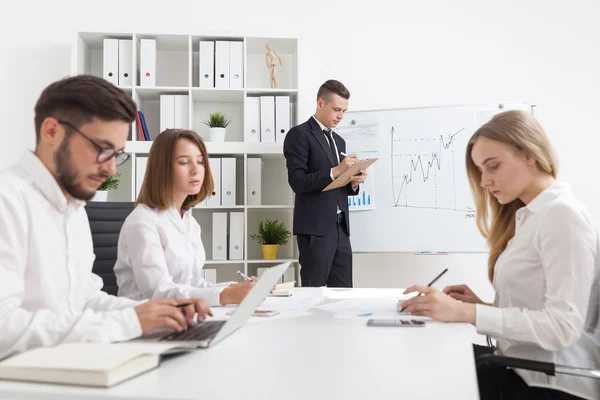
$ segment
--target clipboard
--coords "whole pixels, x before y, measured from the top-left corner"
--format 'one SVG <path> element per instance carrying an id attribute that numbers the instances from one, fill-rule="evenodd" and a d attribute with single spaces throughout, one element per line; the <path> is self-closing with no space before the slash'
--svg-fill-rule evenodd
<path id="1" fill-rule="evenodd" d="M 365 170 L 375 162 L 378 160 L 378 156 L 377 158 L 370 158 L 358 161 L 347 170 L 339 176 L 332 182 L 321 191 L 326 191 L 337 188 L 342 187 L 347 185 L 351 176 L 358 175 L 361 169 Z"/>

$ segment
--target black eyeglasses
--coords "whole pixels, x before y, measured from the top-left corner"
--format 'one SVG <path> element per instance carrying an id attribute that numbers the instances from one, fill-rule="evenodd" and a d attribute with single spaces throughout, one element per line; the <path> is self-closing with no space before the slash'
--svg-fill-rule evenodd
<path id="1" fill-rule="evenodd" d="M 117 151 L 113 148 L 106 148 L 101 146 L 91 139 L 86 135 L 76 128 L 70 123 L 66 121 L 59 120 L 58 122 L 69 127 L 81 135 L 91 143 L 98 151 L 98 155 L 96 161 L 101 164 L 106 162 L 115 156 L 115 162 L 116 166 L 119 166 L 126 162 L 131 156 L 123 150 Z"/>

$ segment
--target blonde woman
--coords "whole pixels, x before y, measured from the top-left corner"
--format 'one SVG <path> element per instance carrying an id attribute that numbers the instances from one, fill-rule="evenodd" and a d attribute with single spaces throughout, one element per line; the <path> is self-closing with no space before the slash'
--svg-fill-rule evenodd
<path id="1" fill-rule="evenodd" d="M 475 348 L 475 354 L 494 351 L 498 354 L 571 366 L 599 369 L 600 365 L 599 291 L 598 286 L 599 256 L 599 240 L 597 231 L 586 209 L 571 193 L 567 184 L 556 182 L 557 162 L 549 140 L 539 123 L 527 112 L 509 111 L 498 115 L 474 133 L 467 146 L 466 163 L 470 184 L 476 202 L 477 226 L 489 244 L 488 276 L 494 287 L 496 294 L 493 304 L 484 303 L 466 285 L 450 286 L 441 291 L 419 285 L 407 288 L 406 293 L 417 292 L 424 293 L 402 303 L 406 312 L 449 322 L 469 322 L 480 332 L 497 340 L 497 348 Z M 478 380 L 481 399 L 600 399 L 600 380 L 558 374 L 554 377 L 530 371 L 478 366 Z"/>
<path id="2" fill-rule="evenodd" d="M 118 295 L 134 299 L 151 299 L 164 297 L 203 298 L 212 306 L 231 304 L 239 304 L 256 282 L 210 284 L 202 276 L 202 269 L 207 258 L 201 239 L 201 227 L 192 215 L 192 208 L 207 197 L 213 190 L 213 182 L 208 160 L 208 154 L 203 140 L 192 130 L 170 129 L 160 133 L 154 141 L 149 154 L 145 176 L 135 208 L 125 221 L 119 236 L 118 255 L 114 270 L 117 278 Z"/>

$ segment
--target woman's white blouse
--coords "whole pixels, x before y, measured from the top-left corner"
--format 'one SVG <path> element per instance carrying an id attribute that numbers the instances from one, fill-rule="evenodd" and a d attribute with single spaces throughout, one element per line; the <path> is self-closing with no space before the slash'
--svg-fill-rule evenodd
<path id="1" fill-rule="evenodd" d="M 600 309 L 599 289 L 600 251 L 598 231 L 583 205 L 571 194 L 567 184 L 556 183 L 544 191 L 526 206 L 516 212 L 516 233 L 496 262 L 493 284 L 496 292 L 495 306 L 476 305 L 476 327 L 478 332 L 497 339 L 497 354 L 549 362 L 570 366 L 600 369 L 600 328 L 598 324 Z M 531 386 L 554 388 L 588 399 L 600 399 L 600 380 L 558 374 L 552 378 L 542 373 L 520 370 L 515 371 Z"/>
<path id="2" fill-rule="evenodd" d="M 166 297 L 203 298 L 212 306 L 220 305 L 220 293 L 230 283 L 211 284 L 202 277 L 202 269 L 207 258 L 201 239 L 201 228 L 188 209 L 181 218 L 175 206 L 163 211 L 138 204 L 125 221 L 119 236 L 118 257 L 114 270 L 119 288 L 118 295 L 137 300 L 142 299 L 153 299 Z"/>

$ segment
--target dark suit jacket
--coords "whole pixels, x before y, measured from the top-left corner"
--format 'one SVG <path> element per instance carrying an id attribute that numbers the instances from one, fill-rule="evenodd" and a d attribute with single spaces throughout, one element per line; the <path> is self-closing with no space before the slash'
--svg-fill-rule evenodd
<path id="1" fill-rule="evenodd" d="M 285 138 L 283 147 L 288 173 L 288 182 L 295 194 L 295 202 L 293 226 L 293 233 L 320 236 L 326 235 L 336 223 L 337 204 L 346 217 L 346 225 L 349 234 L 349 216 L 347 199 L 348 195 L 358 195 L 359 188 L 354 191 L 350 183 L 346 186 L 324 192 L 322 191 L 331 181 L 330 171 L 337 163 L 334 159 L 327 140 L 317 121 L 312 117 L 307 121 L 290 129 Z M 333 136 L 339 152 L 346 152 L 345 140 L 334 132 Z M 339 155 L 340 162 L 345 157 Z"/>

